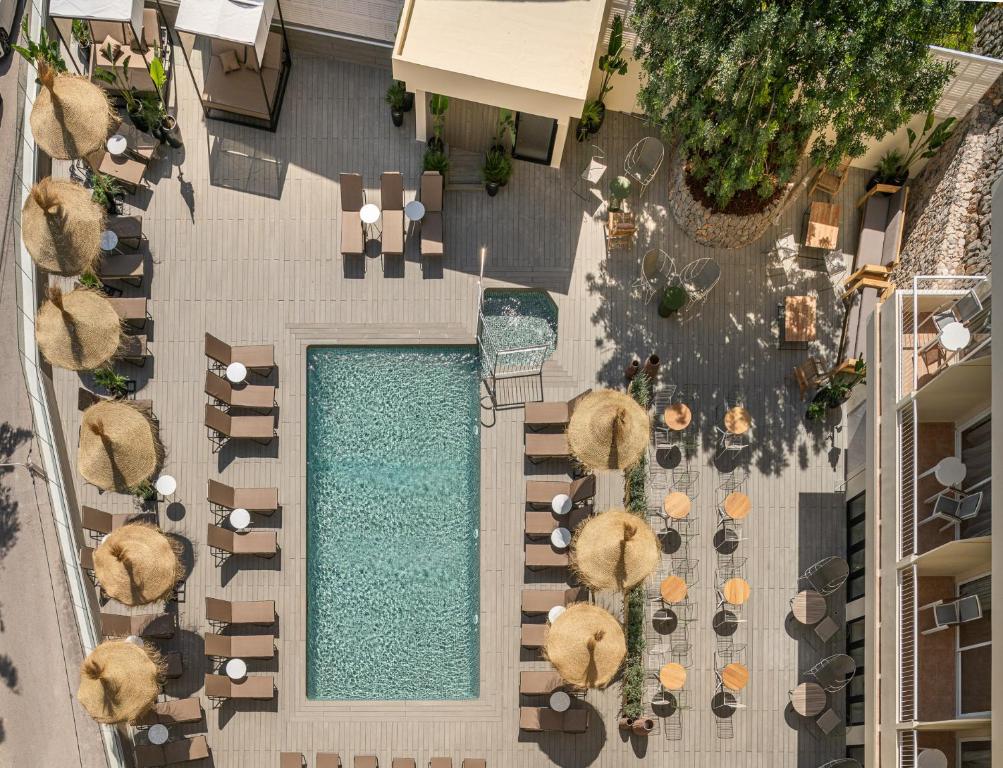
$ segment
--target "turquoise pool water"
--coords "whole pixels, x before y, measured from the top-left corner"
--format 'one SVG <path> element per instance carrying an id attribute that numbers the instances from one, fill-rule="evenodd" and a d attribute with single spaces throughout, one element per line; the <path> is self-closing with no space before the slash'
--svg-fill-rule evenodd
<path id="1" fill-rule="evenodd" d="M 307 695 L 316 700 L 433 700 L 475 698 L 479 692 L 479 425 L 478 354 L 473 347 L 315 347 L 308 350 L 307 454 L 308 576 Z"/>
<path id="2" fill-rule="evenodd" d="M 485 374 L 489 374 L 496 355 L 499 350 L 527 347 L 546 347 L 543 358 L 550 358 L 556 346 L 558 323 L 558 310 L 553 301 L 545 291 L 520 289 L 487 289 L 484 293 L 481 310 L 482 317 L 481 340 L 484 351 L 482 363 Z M 525 353 L 521 359 L 518 355 L 506 356 L 506 362 L 511 365 L 524 364 L 532 359 L 531 353 Z"/>

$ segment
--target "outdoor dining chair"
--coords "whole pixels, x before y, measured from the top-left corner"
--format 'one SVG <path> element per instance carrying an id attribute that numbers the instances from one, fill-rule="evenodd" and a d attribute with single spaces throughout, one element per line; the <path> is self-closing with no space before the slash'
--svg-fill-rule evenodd
<path id="1" fill-rule="evenodd" d="M 952 626 L 980 619 L 983 615 L 981 603 L 979 596 L 972 594 L 947 603 L 941 601 L 931 604 L 934 626 L 921 633 L 927 635 L 947 629 Z"/>
<path id="2" fill-rule="evenodd" d="M 981 300 L 975 290 L 969 289 L 965 294 L 945 307 L 934 311 L 930 316 L 939 333 L 946 326 L 953 322 L 967 323 L 982 311 L 983 307 Z"/>
<path id="3" fill-rule="evenodd" d="M 723 454 L 729 454 L 736 455 L 752 445 L 748 433 L 736 434 L 726 431 L 719 426 L 715 425 L 715 430 L 719 435 L 719 444 L 717 454 L 718 458 Z"/>
<path id="4" fill-rule="evenodd" d="M 807 569 L 801 576 L 799 581 L 807 581 L 813 590 L 824 596 L 831 594 L 841 587 L 845 582 L 849 574 L 849 566 L 844 558 L 836 556 L 830 556 L 819 561 Z"/>
<path id="5" fill-rule="evenodd" d="M 922 521 L 921 525 L 935 519 L 946 520 L 947 524 L 941 527 L 941 531 L 954 526 L 959 526 L 963 522 L 974 518 L 978 515 L 984 495 L 981 491 L 969 494 L 962 493 L 949 488 L 941 492 L 935 497 L 933 510 L 930 516 Z"/>
<path id="6" fill-rule="evenodd" d="M 721 276 L 721 267 L 713 258 L 703 257 L 687 263 L 681 270 L 679 274 L 680 281 L 686 290 L 689 298 L 688 305 L 700 303 L 704 301 L 719 281 Z"/>
<path id="7" fill-rule="evenodd" d="M 664 147 L 658 139 L 651 137 L 645 137 L 636 143 L 627 156 L 624 163 L 625 174 L 640 185 L 639 196 L 643 197 L 647 187 L 655 177 L 664 158 Z"/>
<path id="8" fill-rule="evenodd" d="M 693 501 L 699 494 L 699 490 L 696 486 L 700 475 L 699 471 L 691 470 L 683 468 L 674 467 L 671 474 L 673 488 L 686 494 Z"/>
<path id="9" fill-rule="evenodd" d="M 856 670 L 856 662 L 847 654 L 835 654 L 822 660 L 809 670 L 807 674 L 815 679 L 827 693 L 835 693 L 846 687 L 854 677 Z"/>
<path id="10" fill-rule="evenodd" d="M 639 261 L 639 275 L 631 287 L 637 289 L 646 304 L 656 295 L 658 287 L 657 282 L 659 277 L 670 278 L 675 272 L 675 266 L 671 257 L 664 251 L 660 249 L 652 249 L 643 254 Z"/>
<path id="11" fill-rule="evenodd" d="M 860 764 L 857 760 L 850 758 L 838 758 L 829 761 L 818 767 L 821 768 L 861 768 Z"/>
<path id="12" fill-rule="evenodd" d="M 799 248 L 795 235 L 789 234 L 777 240 L 769 250 L 766 271 L 772 283 L 774 278 L 783 275 L 783 285 L 793 285 L 803 275 L 798 261 L 799 255 Z"/>
<path id="13" fill-rule="evenodd" d="M 729 492 L 737 490 L 744 486 L 748 478 L 748 471 L 743 467 L 737 467 L 726 473 L 721 473 L 722 480 L 717 489 L 719 491 L 724 491 Z"/>

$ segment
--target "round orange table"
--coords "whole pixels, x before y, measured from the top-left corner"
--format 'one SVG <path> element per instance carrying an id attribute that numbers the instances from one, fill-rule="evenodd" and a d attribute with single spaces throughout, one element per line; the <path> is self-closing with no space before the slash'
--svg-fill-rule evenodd
<path id="1" fill-rule="evenodd" d="M 730 409 L 725 413 L 724 420 L 724 425 L 728 432 L 735 434 L 744 434 L 751 428 L 751 416 L 745 407 L 737 406 Z"/>
<path id="2" fill-rule="evenodd" d="M 724 598 L 729 604 L 738 606 L 743 604 L 748 600 L 751 590 L 750 586 L 744 579 L 738 578 L 732 578 L 725 582 L 723 586 L 722 593 Z"/>
<path id="3" fill-rule="evenodd" d="M 687 586 L 684 580 L 680 576 L 670 575 L 661 582 L 660 589 L 660 594 L 664 602 L 669 603 L 678 603 L 685 599 L 687 594 Z"/>
<path id="4" fill-rule="evenodd" d="M 681 690 L 685 685 L 687 674 L 685 669 L 680 663 L 670 662 L 662 667 L 659 673 L 659 680 L 663 688 L 670 690 Z"/>
<path id="5" fill-rule="evenodd" d="M 692 417 L 691 411 L 688 406 L 682 403 L 677 403 L 668 406 L 664 412 L 663 418 L 666 426 L 675 431 L 680 431 L 686 428 L 691 423 Z"/>
<path id="6" fill-rule="evenodd" d="M 730 690 L 736 692 L 741 690 L 748 684 L 749 678 L 749 671 L 744 665 L 737 663 L 730 663 L 724 667 L 721 673 L 722 684 Z"/>
<path id="7" fill-rule="evenodd" d="M 663 503 L 663 509 L 666 515 L 673 519 L 683 519 L 687 517 L 691 508 L 691 500 L 686 494 L 678 491 L 673 491 L 665 496 Z"/>
<path id="8" fill-rule="evenodd" d="M 736 491 L 729 494 L 725 499 L 723 503 L 723 508 L 727 516 L 734 520 L 742 520 L 746 518 L 751 508 L 751 501 L 747 495 L 741 492 Z"/>

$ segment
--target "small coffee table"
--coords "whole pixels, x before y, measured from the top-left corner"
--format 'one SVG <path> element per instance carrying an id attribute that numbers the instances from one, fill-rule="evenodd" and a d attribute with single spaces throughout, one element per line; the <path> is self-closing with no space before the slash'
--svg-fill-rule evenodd
<path id="1" fill-rule="evenodd" d="M 404 213 L 408 220 L 414 222 L 420 222 L 426 213 L 424 204 L 418 200 L 412 200 L 405 205 L 404 209 Z"/>
<path id="2" fill-rule="evenodd" d="M 571 702 L 571 698 L 569 694 L 561 689 L 552 693 L 549 699 L 549 705 L 551 709 L 557 712 L 565 712 L 570 708 Z"/>
<path id="3" fill-rule="evenodd" d="M 826 614 L 827 608 L 825 598 L 814 590 L 802 590 L 791 600 L 791 610 L 793 615 L 798 622 L 807 626 L 813 626 L 822 620 Z"/>
<path id="4" fill-rule="evenodd" d="M 816 339 L 816 317 L 817 301 L 814 296 L 799 295 L 785 297 L 785 304 L 783 338 L 784 343 L 801 344 L 806 344 Z"/>
<path id="5" fill-rule="evenodd" d="M 663 417 L 665 424 L 674 431 L 680 431 L 688 427 L 692 419 L 692 414 L 690 408 L 686 405 L 682 403 L 677 403 L 669 406 L 665 409 Z"/>
<path id="6" fill-rule="evenodd" d="M 960 351 L 969 345 L 971 341 L 971 333 L 967 327 L 961 322 L 955 321 L 949 323 L 942 328 L 939 335 L 939 341 L 944 348 L 949 351 Z"/>
<path id="7" fill-rule="evenodd" d="M 751 416 L 746 408 L 740 406 L 736 406 L 728 410 L 725 414 L 723 419 L 726 430 L 733 434 L 745 434 L 751 427 Z"/>
<path id="8" fill-rule="evenodd" d="M 749 598 L 751 591 L 750 585 L 744 579 L 738 578 L 732 578 L 725 582 L 722 589 L 722 594 L 726 602 L 731 605 L 738 606 L 743 605 Z"/>
<path id="9" fill-rule="evenodd" d="M 824 249 L 833 249 L 838 247 L 839 225 L 841 210 L 840 205 L 815 201 L 810 207 L 805 245 L 809 247 Z"/>
<path id="10" fill-rule="evenodd" d="M 725 499 L 722 506 L 725 513 L 731 520 L 742 520 L 747 517 L 751 509 L 751 501 L 745 493 L 736 491 L 729 494 Z"/>
<path id="11" fill-rule="evenodd" d="M 241 508 L 235 508 L 229 515 L 229 520 L 230 524 L 235 531 L 240 532 L 246 530 L 250 523 L 250 515 L 247 509 Z"/>
<path id="12" fill-rule="evenodd" d="M 790 693 L 791 702 L 795 711 L 802 716 L 811 717 L 818 715 L 824 709 L 826 702 L 826 695 L 824 689 L 816 683 L 806 682 L 798 685 Z"/>
<path id="13" fill-rule="evenodd" d="M 100 240 L 101 250 L 107 252 L 112 252 L 117 248 L 119 241 L 117 233 L 112 230 L 105 230 L 101 233 Z"/>
<path id="14" fill-rule="evenodd" d="M 548 612 L 548 623 L 553 624 L 566 610 L 565 606 L 558 605 L 552 607 Z"/>
<path id="15" fill-rule="evenodd" d="M 568 514 L 572 507 L 572 499 L 566 494 L 559 494 L 553 497 L 551 506 L 554 513 L 560 516 Z"/>
<path id="16" fill-rule="evenodd" d="M 550 537 L 551 543 L 556 549 L 565 550 L 571 544 L 572 535 L 569 529 L 562 527 L 558 527 L 552 532 Z"/>
<path id="17" fill-rule="evenodd" d="M 691 509 L 691 500 L 685 493 L 678 491 L 673 491 L 666 495 L 663 501 L 663 510 L 669 518 L 677 520 L 684 519 L 688 516 Z"/>
<path id="18" fill-rule="evenodd" d="M 235 384 L 245 381 L 247 374 L 247 369 L 245 365 L 239 362 L 233 362 L 227 366 L 225 375 L 228 381 Z"/>
<path id="19" fill-rule="evenodd" d="M 158 477 L 155 483 L 155 489 L 162 497 L 169 497 L 173 495 L 177 488 L 177 482 L 175 478 L 167 473 Z"/>
<path id="20" fill-rule="evenodd" d="M 659 672 L 659 680 L 663 688 L 667 690 L 680 690 L 684 688 L 687 677 L 686 669 L 680 664 L 675 662 L 671 662 L 664 665 Z"/>
<path id="21" fill-rule="evenodd" d="M 247 672 L 246 662 L 238 658 L 232 658 L 225 664 L 225 673 L 231 680 L 238 681 L 246 678 Z"/>
<path id="22" fill-rule="evenodd" d="M 663 601 L 670 604 L 682 602 L 686 597 L 688 591 L 686 583 L 681 577 L 674 575 L 670 575 L 661 582 L 660 587 L 660 595 Z"/>

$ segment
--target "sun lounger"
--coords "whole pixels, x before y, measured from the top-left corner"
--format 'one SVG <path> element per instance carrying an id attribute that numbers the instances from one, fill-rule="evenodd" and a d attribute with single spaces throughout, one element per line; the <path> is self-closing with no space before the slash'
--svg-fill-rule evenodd
<path id="1" fill-rule="evenodd" d="M 528 480 L 526 488 L 527 502 L 530 506 L 550 507 L 555 496 L 562 494 L 568 495 L 571 499 L 573 504 L 578 505 L 594 497 L 596 492 L 596 475 L 590 474 L 572 481 L 550 481 Z"/>
<path id="2" fill-rule="evenodd" d="M 164 676 L 169 679 L 176 679 L 182 676 L 184 671 L 183 657 L 180 652 L 173 651 L 162 654 L 165 667 Z"/>
<path id="3" fill-rule="evenodd" d="M 248 601 L 230 601 L 217 598 L 205 597 L 205 614 L 208 621 L 217 625 L 228 624 L 272 625 L 276 620 L 274 600 Z"/>
<path id="4" fill-rule="evenodd" d="M 147 311 L 147 299 L 144 297 L 131 297 L 129 298 L 109 298 L 107 299 L 119 316 L 121 320 L 128 324 L 139 328 L 143 328 L 147 321 L 148 316 Z"/>
<path id="5" fill-rule="evenodd" d="M 141 367 L 145 365 L 146 360 L 148 356 L 147 342 L 148 340 L 146 335 L 138 334 L 129 334 L 122 337 L 122 342 L 118 351 L 118 357 L 124 361 Z M 152 410 L 152 401 L 142 401 L 151 403 Z"/>
<path id="6" fill-rule="evenodd" d="M 339 754 L 338 753 L 318 752 L 316 756 L 315 768 L 343 768 L 343 764 Z"/>
<path id="7" fill-rule="evenodd" d="M 135 746 L 136 768 L 154 768 L 208 758 L 210 753 L 206 738 L 203 734 L 189 738 L 183 738 L 160 745 L 147 744 Z"/>
<path id="8" fill-rule="evenodd" d="M 304 768 L 306 765 L 306 761 L 302 753 L 280 752 L 279 768 Z"/>
<path id="9" fill-rule="evenodd" d="M 546 624 L 537 623 L 533 624 L 523 623 L 521 626 L 521 636 L 520 645 L 525 648 L 534 649 L 543 647 L 545 640 L 547 628 Z"/>
<path id="10" fill-rule="evenodd" d="M 277 551 L 277 536 L 275 531 L 251 531 L 241 534 L 209 523 L 207 533 L 207 543 L 210 548 L 230 555 L 255 555 L 267 558 L 273 557 Z"/>
<path id="11" fill-rule="evenodd" d="M 93 557 L 94 553 L 94 549 L 90 547 L 80 547 L 78 551 L 79 561 L 82 569 L 93 577 L 94 565 Z"/>
<path id="12" fill-rule="evenodd" d="M 343 255 L 363 255 L 365 251 L 365 237 L 360 212 L 364 204 L 364 193 L 362 176 L 357 173 L 340 173 L 339 178 L 341 205 L 340 228 L 341 246 L 340 250 Z"/>
<path id="13" fill-rule="evenodd" d="M 272 675 L 249 675 L 241 681 L 233 681 L 225 675 L 205 674 L 205 697 L 212 699 L 244 699 L 267 700 L 273 699 L 275 694 L 274 679 Z"/>
<path id="14" fill-rule="evenodd" d="M 588 389 L 566 402 L 531 402 L 525 404 L 525 427 L 532 429 L 547 426 L 566 426 L 578 402 L 590 393 L 592 389 Z"/>
<path id="15" fill-rule="evenodd" d="M 528 615 L 545 614 L 556 605 L 566 606 L 572 603 L 588 600 L 588 590 L 582 586 L 561 590 L 523 589 L 522 594 L 522 612 Z"/>
<path id="16" fill-rule="evenodd" d="M 150 709 L 132 723 L 137 726 L 150 726 L 158 723 L 168 726 L 179 724 L 201 722 L 203 715 L 199 697 L 180 699 L 155 703 Z"/>
<path id="17" fill-rule="evenodd" d="M 205 355 L 224 368 L 235 362 L 241 362 L 247 369 L 262 372 L 275 368 L 274 355 L 274 349 L 272 345 L 254 345 L 232 346 L 206 332 L 205 337 Z"/>
<path id="18" fill-rule="evenodd" d="M 116 156 L 104 151 L 98 165 L 98 171 L 114 178 L 130 193 L 135 193 L 143 180 L 148 166 L 146 161 L 137 159 L 129 154 L 124 154 Z"/>
<path id="19" fill-rule="evenodd" d="M 230 510 L 240 508 L 261 514 L 271 514 L 279 507 L 278 488 L 255 487 L 235 488 L 213 480 L 209 478 L 207 490 L 207 499 L 210 503 Z"/>
<path id="20" fill-rule="evenodd" d="M 148 638 L 167 639 L 174 636 L 176 628 L 176 615 L 169 612 L 136 614 L 114 614 L 102 612 L 100 616 L 101 634 L 106 637 L 126 637 L 132 635 Z"/>
<path id="21" fill-rule="evenodd" d="M 134 253 L 110 254 L 102 256 L 97 266 L 97 276 L 103 281 L 115 280 L 129 283 L 138 286 L 142 285 L 144 275 L 145 255 L 139 251 Z"/>
<path id="22" fill-rule="evenodd" d="M 444 232 L 442 208 L 443 198 L 443 177 L 436 171 L 425 171 L 421 178 L 420 199 L 425 208 L 425 214 L 421 221 L 420 246 L 420 251 L 423 256 L 442 256 L 444 252 Z"/>
<path id="23" fill-rule="evenodd" d="M 274 635 L 224 635 L 212 633 L 204 633 L 204 652 L 207 657 L 222 658 L 234 658 L 269 659 L 275 657 Z"/>
<path id="24" fill-rule="evenodd" d="M 398 172 L 384 172 L 381 176 L 382 242 L 382 252 L 386 255 L 404 255 L 404 192 L 402 175 Z"/>
<path id="25" fill-rule="evenodd" d="M 573 509 L 569 514 L 559 517 L 555 515 L 550 511 L 526 511 L 525 535 L 531 538 L 549 538 L 553 531 L 560 527 L 565 527 L 573 531 L 586 519 L 590 516 L 590 509 Z"/>
<path id="26" fill-rule="evenodd" d="M 106 219 L 105 228 L 116 233 L 119 241 L 119 245 L 135 249 L 139 249 L 142 243 L 143 233 L 143 217 L 138 215 L 130 216 L 113 216 Z"/>
<path id="27" fill-rule="evenodd" d="M 525 695 L 547 695 L 560 688 L 564 687 L 565 683 L 562 677 L 555 671 L 521 671 L 520 676 L 520 684 L 519 693 Z"/>
<path id="28" fill-rule="evenodd" d="M 353 761 L 354 768 L 378 768 L 378 760 L 377 756 L 367 755 L 365 756 L 356 756 Z"/>
<path id="29" fill-rule="evenodd" d="M 396 757 L 392 759 L 391 768 L 418 768 L 414 758 L 406 758 Z"/>
<path id="30" fill-rule="evenodd" d="M 96 394 L 82 387 L 78 387 L 78 410 L 83 411 L 92 405 L 102 402 L 112 400 L 112 398 Z M 153 413 L 153 401 L 146 399 L 138 399 L 136 400 L 131 400 L 130 404 L 149 415 L 153 420 L 157 419 Z M 141 338 L 145 339 L 145 337 L 125 337 L 128 338 Z"/>
<path id="31" fill-rule="evenodd" d="M 588 712 L 585 708 L 570 709 L 565 712 L 558 712 L 548 707 L 520 707 L 520 730 L 535 732 L 550 731 L 570 733 L 584 733 L 588 726 Z"/>
<path id="32" fill-rule="evenodd" d="M 566 433 L 555 434 L 527 433 L 525 437 L 525 454 L 530 461 L 535 463 L 550 458 L 569 458 L 570 454 Z"/>
<path id="33" fill-rule="evenodd" d="M 452 758 L 448 757 L 432 757 L 429 763 L 429 768 L 452 768 Z"/>
<path id="34" fill-rule="evenodd" d="M 235 387 L 232 383 L 213 372 L 207 370 L 205 378 L 205 393 L 216 400 L 229 406 L 240 407 L 262 410 L 270 410 L 275 404 L 275 387 L 270 385 L 255 385 L 245 384 L 239 388 Z"/>
<path id="35" fill-rule="evenodd" d="M 108 534 L 124 525 L 134 516 L 130 513 L 118 514 L 111 514 L 95 508 L 84 505 L 81 509 L 81 524 L 83 528 L 99 534 Z"/>
<path id="36" fill-rule="evenodd" d="M 269 444 L 275 437 L 274 416 L 270 415 L 247 415 L 233 416 L 220 410 L 214 406 L 206 404 L 205 409 L 205 425 L 209 433 L 210 439 L 218 446 L 230 439 L 250 439 L 263 444 Z"/>
<path id="37" fill-rule="evenodd" d="M 461 768 L 486 768 L 486 760 L 479 758 L 464 758 L 461 764 Z"/>
<path id="38" fill-rule="evenodd" d="M 535 544 L 527 543 L 525 547 L 525 564 L 528 569 L 557 568 L 567 568 L 569 564 L 569 555 L 567 550 L 561 551 L 556 549 L 550 544 Z"/>

